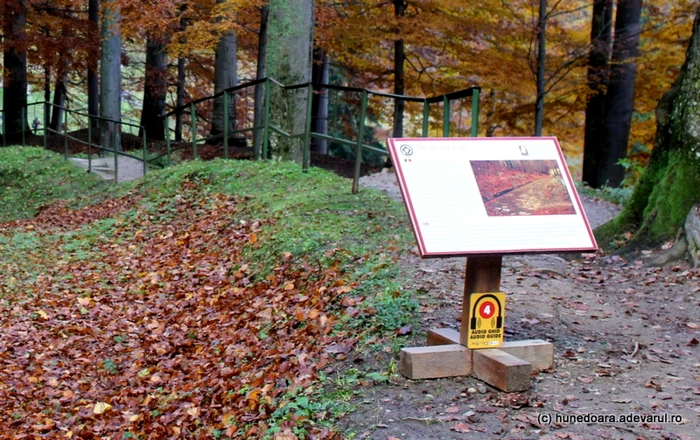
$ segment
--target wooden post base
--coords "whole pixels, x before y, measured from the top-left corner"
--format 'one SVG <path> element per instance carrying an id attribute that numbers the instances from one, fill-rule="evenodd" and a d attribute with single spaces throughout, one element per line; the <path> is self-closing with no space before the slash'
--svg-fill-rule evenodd
<path id="1" fill-rule="evenodd" d="M 537 339 L 532 340 L 512 341 L 505 341 L 499 350 L 521 359 L 531 364 L 533 369 L 537 371 L 547 370 L 553 368 L 554 356 L 554 347 L 552 343 Z M 444 328 L 441 329 L 436 329 L 428 331 L 427 342 L 428 346 L 454 344 L 460 343 L 460 334 L 455 330 Z"/>
<path id="2" fill-rule="evenodd" d="M 532 368 L 531 364 L 507 353 L 498 349 L 482 349 L 478 350 L 472 350 L 473 362 L 473 372 L 475 377 L 497 388 L 507 392 L 513 392 L 526 391 L 529 387 Z"/>
<path id="3" fill-rule="evenodd" d="M 411 379 L 422 379 L 472 375 L 490 385 L 507 392 L 525 391 L 529 388 L 531 371 L 549 369 L 553 367 L 553 344 L 539 339 L 506 342 L 498 349 L 490 349 L 470 350 L 460 344 L 460 333 L 451 329 L 437 329 L 428 331 L 428 347 L 406 348 L 401 351 L 400 373 Z"/>
<path id="4" fill-rule="evenodd" d="M 400 372 L 405 376 L 411 379 L 437 378 L 468 375 L 472 373 L 479 379 L 506 392 L 515 392 L 528 390 L 533 368 L 537 370 L 550 369 L 553 365 L 553 344 L 540 340 L 533 340 L 506 342 L 498 349 L 485 349 L 471 350 L 467 348 L 468 326 L 471 317 L 469 307 L 471 295 L 480 292 L 498 292 L 500 287 L 502 255 L 486 255 L 467 258 L 462 314 L 462 325 L 461 332 L 449 329 L 431 330 L 428 334 L 428 347 L 406 348 L 401 351 Z"/>
<path id="5" fill-rule="evenodd" d="M 444 378 L 445 377 L 466 376 L 470 374 L 472 370 L 470 350 L 459 344 L 444 345 L 423 347 L 405 348 L 401 350 L 399 372 L 410 379 Z"/>

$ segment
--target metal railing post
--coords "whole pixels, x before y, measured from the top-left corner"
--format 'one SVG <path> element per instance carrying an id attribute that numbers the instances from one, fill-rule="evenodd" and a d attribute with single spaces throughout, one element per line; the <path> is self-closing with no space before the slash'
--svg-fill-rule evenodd
<path id="1" fill-rule="evenodd" d="M 443 137 L 450 137 L 450 104 L 447 95 L 443 95 Z"/>
<path id="2" fill-rule="evenodd" d="M 145 176 L 147 173 L 147 138 L 146 131 L 145 127 L 141 127 L 142 131 L 142 138 L 143 150 L 142 154 L 143 158 L 143 175 Z"/>
<path id="3" fill-rule="evenodd" d="M 113 124 L 112 149 L 114 157 L 114 182 L 118 184 L 118 165 L 117 144 L 118 138 L 117 129 L 118 131 L 116 120 L 111 123 Z"/>
<path id="4" fill-rule="evenodd" d="M 68 139 L 67 130 L 63 130 L 64 142 L 64 158 L 67 159 L 68 159 Z"/>
<path id="5" fill-rule="evenodd" d="M 92 126 L 90 118 L 88 120 L 88 172 L 92 172 L 91 162 L 92 164 Z"/>
<path id="6" fill-rule="evenodd" d="M 264 107 L 264 126 L 263 130 L 262 153 L 262 159 L 269 159 L 269 151 L 268 153 L 269 141 L 270 121 L 271 81 L 266 77 L 265 84 Z"/>
<path id="7" fill-rule="evenodd" d="M 171 144 L 169 134 L 169 121 L 168 117 L 165 117 L 164 125 L 165 133 L 166 146 L 167 158 L 167 163 L 169 167 L 171 164 Z"/>
<path id="8" fill-rule="evenodd" d="M 191 123 L 192 140 L 193 152 L 193 158 L 198 159 L 197 145 L 196 122 L 196 112 L 195 103 L 190 103 Z"/>
<path id="9" fill-rule="evenodd" d="M 478 136 L 478 126 L 480 106 L 480 88 L 472 88 L 472 104 L 471 108 L 472 114 L 472 121 L 471 125 L 470 134 L 473 138 Z"/>
<path id="10" fill-rule="evenodd" d="M 229 145 L 228 141 L 229 133 L 229 97 L 228 92 L 225 91 L 223 96 L 224 106 L 224 125 L 223 129 L 224 143 L 224 155 L 225 159 L 229 159 Z"/>
<path id="11" fill-rule="evenodd" d="M 355 151 L 355 164 L 353 181 L 352 186 L 352 193 L 357 194 L 359 190 L 359 181 L 361 169 L 363 143 L 365 124 L 366 113 L 368 101 L 368 95 L 367 90 L 363 90 L 361 105 L 361 110 L 358 133 L 358 139 Z"/>
<path id="12" fill-rule="evenodd" d="M 26 130 L 25 129 L 27 125 L 27 108 L 26 106 L 21 109 L 21 124 L 22 142 L 22 146 L 23 148 L 26 144 L 26 140 L 25 138 L 26 134 Z"/>
<path id="13" fill-rule="evenodd" d="M 429 135 L 429 116 L 430 118 L 429 109 L 429 103 L 427 99 L 424 99 L 423 104 L 423 116 L 422 133 L 422 137 L 428 137 Z"/>
<path id="14" fill-rule="evenodd" d="M 43 137 L 44 149 L 47 149 L 48 145 L 48 126 L 49 120 L 48 122 L 49 116 L 48 118 L 49 111 L 48 102 L 44 102 L 44 117 L 43 126 L 44 128 L 43 133 Z"/>
<path id="15" fill-rule="evenodd" d="M 308 86 L 307 101 L 305 134 L 304 139 L 302 168 L 303 172 L 307 172 L 310 165 L 310 147 L 311 133 L 312 111 L 313 87 L 312 83 L 309 83 Z"/>

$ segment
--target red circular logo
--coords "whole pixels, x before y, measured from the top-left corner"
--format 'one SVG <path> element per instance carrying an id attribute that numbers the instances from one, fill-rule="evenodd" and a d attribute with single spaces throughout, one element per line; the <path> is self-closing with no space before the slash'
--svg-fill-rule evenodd
<path id="1" fill-rule="evenodd" d="M 490 319 L 495 313 L 495 304 L 491 301 L 485 301 L 480 304 L 479 310 L 479 314 L 482 319 Z"/>

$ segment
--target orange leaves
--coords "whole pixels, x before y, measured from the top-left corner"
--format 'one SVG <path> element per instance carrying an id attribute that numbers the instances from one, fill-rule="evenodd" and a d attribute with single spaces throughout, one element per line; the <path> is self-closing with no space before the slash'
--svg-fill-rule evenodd
<path id="1" fill-rule="evenodd" d="M 98 241 L 99 256 L 58 266 L 47 260 L 42 276 L 23 282 L 32 295 L 2 319 L 3 345 L 0 351 L 0 414 L 17 414 L 12 433 L 34 435 L 37 431 L 50 438 L 70 431 L 73 437 L 98 430 L 101 436 L 116 437 L 127 431 L 146 437 L 193 436 L 200 425 L 234 436 L 246 425 L 247 438 L 261 438 L 278 401 L 293 387 L 306 388 L 331 358 L 347 352 L 353 343 L 330 333 L 336 320 L 328 310 L 338 294 L 350 292 L 351 286 L 337 280 L 337 273 L 310 266 L 296 271 L 291 254 L 266 278 L 256 276 L 256 266 L 241 260 L 241 253 L 261 223 L 230 223 L 238 208 L 235 200 L 222 196 L 205 196 L 191 187 L 179 198 L 152 208 L 132 206 L 140 210 L 135 217 L 120 221 L 109 241 Z M 76 219 L 66 223 L 81 225 L 75 213 L 62 208 L 55 219 L 37 218 L 37 223 L 23 222 L 42 230 L 62 219 Z M 319 438 L 332 438 L 332 433 L 316 432 L 308 419 L 300 418 L 292 423 L 304 425 Z M 86 216 L 118 206 L 111 202 L 85 210 Z M 55 248 L 50 255 L 61 255 Z M 0 415 L 0 423 L 9 422 Z"/>

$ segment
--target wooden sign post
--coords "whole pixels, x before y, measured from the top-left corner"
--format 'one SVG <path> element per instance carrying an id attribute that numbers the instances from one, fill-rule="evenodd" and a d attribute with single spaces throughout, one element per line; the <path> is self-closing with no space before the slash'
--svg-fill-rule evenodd
<path id="1" fill-rule="evenodd" d="M 400 372 L 412 379 L 473 375 L 489 384 L 508 392 L 525 390 L 529 387 L 531 371 L 551 368 L 553 364 L 553 345 L 543 340 L 505 341 L 501 347 L 470 350 L 467 346 L 470 327 L 477 318 L 470 307 L 471 295 L 499 292 L 503 254 L 512 254 L 596 250 L 597 246 L 556 139 L 540 138 L 418 138 L 388 139 L 388 147 L 421 256 L 421 258 L 467 256 L 463 306 L 460 332 L 449 329 L 437 329 L 428 331 L 428 347 L 404 348 L 401 353 Z M 505 317 L 504 304 L 498 303 L 498 318 L 501 325 Z"/>

